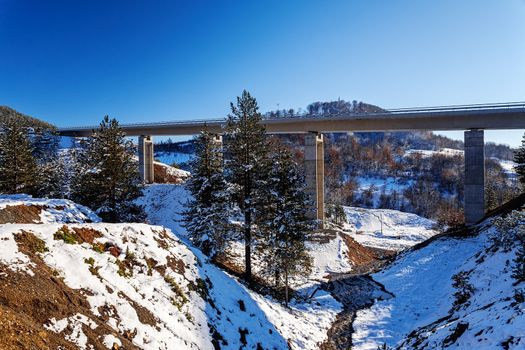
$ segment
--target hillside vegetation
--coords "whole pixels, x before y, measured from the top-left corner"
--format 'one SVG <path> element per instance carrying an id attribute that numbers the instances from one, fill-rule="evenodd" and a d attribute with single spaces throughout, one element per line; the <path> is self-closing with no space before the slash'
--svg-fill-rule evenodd
<path id="1" fill-rule="evenodd" d="M 7 106 L 0 106 L 0 125 L 5 124 L 12 122 L 16 122 L 23 127 L 29 127 L 40 131 L 44 130 L 48 130 L 55 131 L 56 127 L 49 123 L 41 120 L 21 113 Z"/>

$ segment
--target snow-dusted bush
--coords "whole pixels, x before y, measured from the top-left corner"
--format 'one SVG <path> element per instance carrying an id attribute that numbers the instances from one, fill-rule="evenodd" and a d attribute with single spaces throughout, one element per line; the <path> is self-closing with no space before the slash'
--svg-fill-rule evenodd
<path id="1" fill-rule="evenodd" d="M 457 290 L 454 294 L 455 301 L 454 302 L 453 309 L 459 309 L 463 305 L 467 304 L 468 307 L 469 300 L 475 290 L 474 286 L 470 283 L 469 278 L 469 272 L 465 271 L 462 271 L 452 276 L 453 282 L 452 286 Z"/>
<path id="2" fill-rule="evenodd" d="M 501 249 L 505 252 L 511 251 L 515 246 L 517 242 L 523 243 L 525 240 L 525 211 L 515 210 L 506 216 L 497 218 L 494 222 L 496 229 L 491 236 L 491 239 L 496 249 Z"/>

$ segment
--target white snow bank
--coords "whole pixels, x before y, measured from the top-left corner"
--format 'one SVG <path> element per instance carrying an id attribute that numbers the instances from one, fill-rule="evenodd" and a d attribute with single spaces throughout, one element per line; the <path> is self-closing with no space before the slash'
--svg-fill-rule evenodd
<path id="1" fill-rule="evenodd" d="M 434 228 L 435 222 L 417 215 L 388 209 L 367 209 L 352 207 L 344 207 L 348 222 L 345 226 L 345 230 L 359 243 L 365 246 L 397 251 L 408 248 L 429 238 L 438 233 Z"/>
<path id="2" fill-rule="evenodd" d="M 14 195 L 0 195 L 0 209 L 4 209 L 8 206 L 16 206 L 20 205 L 31 206 L 38 206 L 42 208 L 39 223 L 52 223 L 57 222 L 68 223 L 99 222 L 102 220 L 92 211 L 86 207 L 65 199 L 59 199 L 33 198 L 32 196 L 24 194 L 18 194 Z"/>
<path id="3" fill-rule="evenodd" d="M 430 157 L 434 155 L 442 155 L 450 157 L 458 155 L 462 155 L 464 154 L 464 150 L 453 149 L 449 148 L 442 148 L 438 150 L 424 150 L 412 149 L 408 150 L 405 152 L 405 156 L 413 155 L 414 154 L 418 154 L 422 156 L 424 158 Z"/>
<path id="4" fill-rule="evenodd" d="M 348 256 L 348 246 L 340 236 L 336 235 L 337 236 L 326 243 L 320 243 L 308 242 L 307 245 L 309 253 L 313 259 L 313 269 L 309 279 L 322 280 L 326 281 L 329 274 L 346 273 L 351 272 L 352 266 Z"/>

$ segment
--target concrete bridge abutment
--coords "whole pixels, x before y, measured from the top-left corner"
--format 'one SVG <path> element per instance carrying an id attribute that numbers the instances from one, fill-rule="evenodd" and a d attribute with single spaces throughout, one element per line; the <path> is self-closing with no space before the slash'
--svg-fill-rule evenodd
<path id="1" fill-rule="evenodd" d="M 139 167 L 139 171 L 142 182 L 146 184 L 150 184 L 154 182 L 154 149 L 153 140 L 152 136 L 139 136 L 138 143 L 138 151 Z"/>
<path id="2" fill-rule="evenodd" d="M 485 184 L 485 161 L 484 138 L 484 130 L 480 129 L 471 129 L 464 132 L 465 154 L 464 153 L 465 164 L 465 174 L 464 203 L 465 225 L 473 225 L 483 218 L 485 214 L 485 196 L 484 192 Z"/>
<path id="3" fill-rule="evenodd" d="M 324 227 L 325 214 L 324 213 L 324 197 L 325 193 L 324 182 L 324 139 L 322 134 L 316 133 L 308 133 L 305 137 L 305 142 L 304 163 L 305 171 L 306 193 L 309 195 L 312 202 L 312 209 L 310 212 L 310 218 L 318 221 L 321 229 Z"/>

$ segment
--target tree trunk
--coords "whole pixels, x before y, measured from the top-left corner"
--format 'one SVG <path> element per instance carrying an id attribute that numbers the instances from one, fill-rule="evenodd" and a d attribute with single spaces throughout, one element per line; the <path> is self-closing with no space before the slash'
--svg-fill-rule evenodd
<path id="1" fill-rule="evenodd" d="M 244 229 L 245 249 L 245 280 L 250 283 L 252 275 L 251 266 L 251 213 L 249 207 L 248 210 L 245 210 L 245 225 Z"/>
<path id="2" fill-rule="evenodd" d="M 288 307 L 288 298 L 289 300 L 288 291 L 288 269 L 286 265 L 285 270 L 285 306 Z"/>

